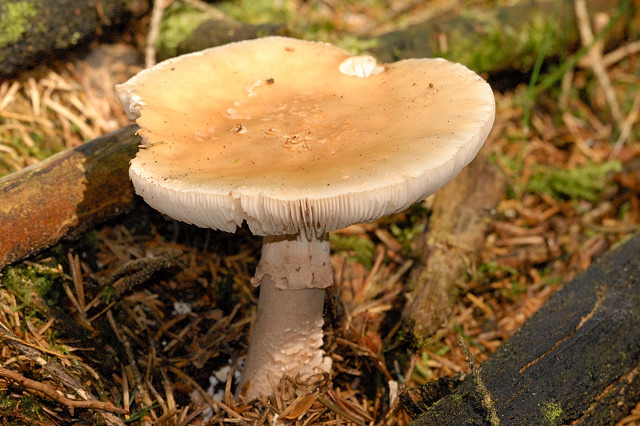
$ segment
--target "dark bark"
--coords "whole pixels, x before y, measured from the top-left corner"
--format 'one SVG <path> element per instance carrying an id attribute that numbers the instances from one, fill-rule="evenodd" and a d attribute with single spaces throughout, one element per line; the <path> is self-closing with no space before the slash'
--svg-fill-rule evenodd
<path id="1" fill-rule="evenodd" d="M 481 378 L 494 402 L 501 425 L 555 425 L 559 424 L 588 425 L 612 424 L 629 413 L 640 398 L 640 258 L 636 255 L 640 250 L 640 236 L 636 236 L 601 259 L 551 297 L 543 307 L 506 343 L 481 366 Z M 413 425 L 489 425 L 487 412 L 481 402 L 482 398 L 473 376 L 468 376 L 463 379 L 451 379 L 404 392 L 402 396 L 403 405 L 415 416 Z"/>
<path id="2" fill-rule="evenodd" d="M 128 177 L 128 163 L 138 150 L 139 138 L 135 135 L 136 127 L 132 125 L 100 137 L 77 148 L 59 153 L 39 163 L 4 177 L 0 181 L 0 268 L 52 246 L 65 237 L 72 237 L 123 212 L 132 203 L 134 192 Z"/>
<path id="3" fill-rule="evenodd" d="M 8 76 L 34 65 L 57 52 L 77 45 L 103 33 L 108 28 L 126 19 L 130 11 L 129 7 L 130 0 L 19 0 L 0 0 L 0 78 Z"/>

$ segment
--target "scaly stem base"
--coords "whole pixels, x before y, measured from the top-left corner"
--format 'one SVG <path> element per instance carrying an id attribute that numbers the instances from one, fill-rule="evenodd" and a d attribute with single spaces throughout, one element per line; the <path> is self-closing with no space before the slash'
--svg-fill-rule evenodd
<path id="1" fill-rule="evenodd" d="M 265 237 L 261 258 L 253 284 L 260 284 L 260 289 L 257 316 L 243 373 L 237 393 L 248 400 L 258 396 L 271 394 L 283 375 L 298 376 L 303 379 L 315 373 L 328 372 L 332 362 L 321 349 L 323 341 L 323 308 L 326 289 L 332 282 L 332 272 L 329 260 L 329 244 L 327 238 L 307 240 L 303 238 L 291 239 L 279 237 Z"/>

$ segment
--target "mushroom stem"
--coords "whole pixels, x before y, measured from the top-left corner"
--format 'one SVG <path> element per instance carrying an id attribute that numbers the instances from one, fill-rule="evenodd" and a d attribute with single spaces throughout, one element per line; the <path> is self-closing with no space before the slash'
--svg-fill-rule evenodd
<path id="1" fill-rule="evenodd" d="M 261 395 L 271 394 L 274 387 L 284 375 L 298 376 L 302 379 L 319 372 L 328 372 L 331 366 L 331 358 L 325 357 L 322 349 L 323 337 L 323 308 L 326 288 L 332 284 L 332 271 L 330 263 L 328 238 L 325 236 L 309 239 L 299 236 L 264 237 L 262 254 L 253 283 L 260 286 L 257 316 L 243 373 L 237 393 L 249 400 Z"/>

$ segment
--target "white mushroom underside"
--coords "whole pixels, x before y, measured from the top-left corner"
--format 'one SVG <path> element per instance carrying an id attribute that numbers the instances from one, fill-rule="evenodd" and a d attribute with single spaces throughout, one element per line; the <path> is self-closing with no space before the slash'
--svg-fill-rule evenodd
<path id="1" fill-rule="evenodd" d="M 330 197 L 315 199 L 278 199 L 270 197 L 259 191 L 242 188 L 228 194 L 204 193 L 162 185 L 136 173 L 135 167 L 130 168 L 130 176 L 138 194 L 153 208 L 175 219 L 206 228 L 210 228 L 233 232 L 245 221 L 254 235 L 278 235 L 304 233 L 309 236 L 318 236 L 330 231 L 346 227 L 354 223 L 364 223 L 408 208 L 412 203 L 425 198 L 445 184 L 451 176 L 456 175 L 466 163 L 461 155 L 437 168 L 436 173 L 431 172 L 402 182 L 376 188 L 343 193 Z M 467 154 L 473 157 L 476 152 Z"/>

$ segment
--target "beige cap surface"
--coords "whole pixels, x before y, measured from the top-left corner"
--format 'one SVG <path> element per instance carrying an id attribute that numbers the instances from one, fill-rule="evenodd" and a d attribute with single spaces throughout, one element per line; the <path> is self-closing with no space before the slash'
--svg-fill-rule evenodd
<path id="1" fill-rule="evenodd" d="M 495 104 L 489 84 L 464 66 L 439 59 L 414 59 L 387 64 L 375 75 L 360 77 L 340 72 L 340 65 L 351 56 L 348 52 L 330 45 L 280 37 L 269 37 L 217 47 L 165 61 L 116 87 L 119 97 L 130 117 L 136 119 L 144 145 L 131 163 L 130 174 L 137 191 L 154 208 L 174 218 L 197 225 L 232 232 L 245 220 L 255 235 L 320 234 L 360 222 L 366 222 L 403 209 L 435 192 L 471 161 L 484 142 L 494 122 Z"/>

